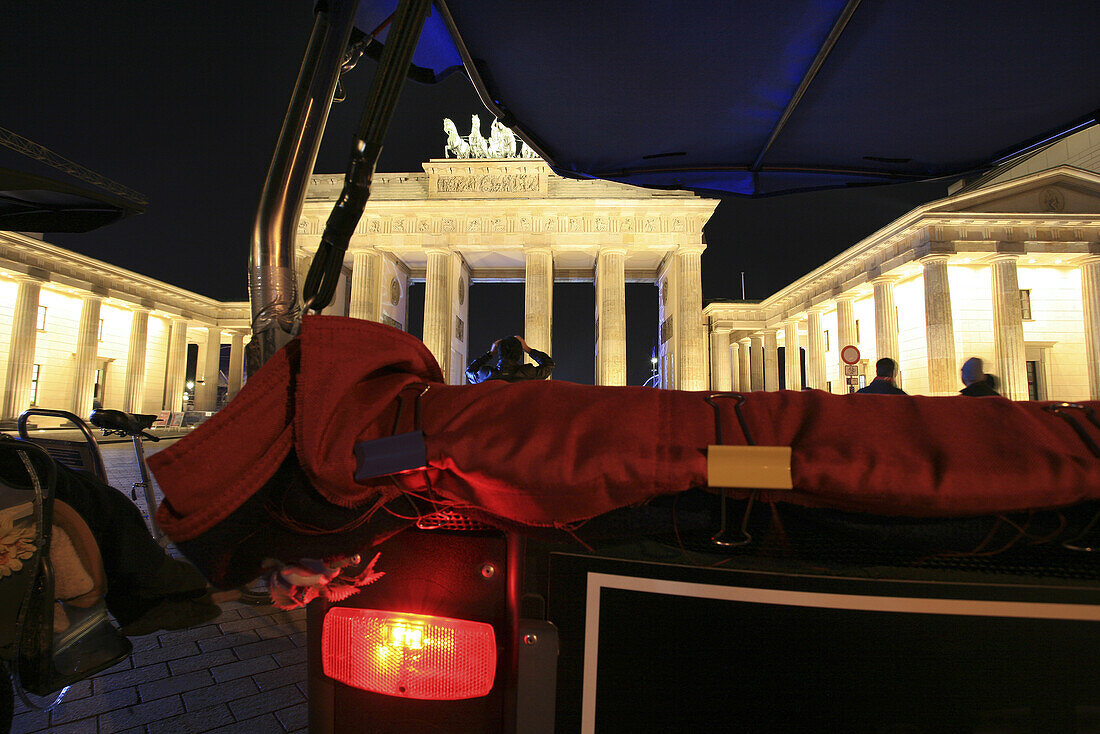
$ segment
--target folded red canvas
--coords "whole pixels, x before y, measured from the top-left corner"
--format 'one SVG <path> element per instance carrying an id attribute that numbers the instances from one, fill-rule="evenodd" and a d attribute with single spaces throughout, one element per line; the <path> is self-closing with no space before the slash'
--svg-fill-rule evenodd
<path id="1" fill-rule="evenodd" d="M 597 387 L 554 381 L 447 386 L 432 355 L 417 338 L 381 324 L 336 317 L 306 317 L 299 337 L 251 376 L 238 397 L 189 436 L 148 460 L 166 497 L 157 520 L 175 541 L 193 540 L 225 520 L 261 488 L 293 451 L 312 487 L 329 502 L 344 508 L 366 508 L 400 490 L 517 523 L 536 526 L 558 525 L 585 519 L 656 496 L 706 485 L 706 447 L 716 442 L 715 416 L 706 393 L 631 387 Z M 995 398 L 841 395 L 810 391 L 746 392 L 743 413 L 755 444 L 792 447 L 793 490 L 763 491 L 762 499 L 892 516 L 954 517 L 1064 506 L 1100 497 L 1100 463 L 1072 425 L 1047 409 L 1048 404 Z M 427 469 L 356 482 L 355 444 L 393 434 L 399 394 L 419 393 L 414 382 L 429 386 L 422 399 L 422 424 L 427 450 Z M 725 444 L 746 443 L 729 400 L 721 413 Z M 406 406 L 397 432 L 413 430 L 413 411 Z M 1082 430 L 1099 443 L 1100 431 L 1081 418 Z"/>

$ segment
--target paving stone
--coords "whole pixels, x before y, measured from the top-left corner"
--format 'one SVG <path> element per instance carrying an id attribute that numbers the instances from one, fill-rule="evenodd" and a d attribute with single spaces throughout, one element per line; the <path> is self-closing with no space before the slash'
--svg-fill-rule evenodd
<path id="1" fill-rule="evenodd" d="M 235 722 L 234 718 L 228 707 L 223 703 L 148 723 L 148 734 L 191 734 L 204 731 Z"/>
<path id="2" fill-rule="evenodd" d="M 151 682 L 167 677 L 169 673 L 169 667 L 164 663 L 156 663 L 154 664 L 113 673 L 100 674 L 93 679 L 93 687 L 96 694 L 105 693 L 109 691 L 138 685 L 140 683 Z"/>
<path id="3" fill-rule="evenodd" d="M 235 646 L 234 651 L 239 659 L 243 660 L 262 655 L 270 655 L 275 653 L 287 651 L 295 648 L 294 642 L 290 639 L 286 637 L 276 637 L 278 638 L 264 640 L 250 644 Z"/>
<path id="4" fill-rule="evenodd" d="M 92 691 L 92 679 L 88 679 L 74 683 L 71 685 L 65 695 L 63 701 L 74 701 L 91 695 Z"/>
<path id="5" fill-rule="evenodd" d="M 219 683 L 241 677 L 248 676 L 278 667 L 278 663 L 270 656 L 262 656 L 216 667 L 211 670 L 215 680 Z"/>
<path id="6" fill-rule="evenodd" d="M 244 644 L 257 641 L 261 639 L 253 629 L 239 632 L 225 633 L 218 637 L 214 637 L 198 641 L 198 645 L 203 652 L 209 652 L 228 648 L 232 648 Z"/>
<path id="7" fill-rule="evenodd" d="M 195 642 L 185 642 L 181 644 L 173 644 L 140 652 L 133 655 L 134 667 L 142 667 L 153 663 L 164 662 L 191 656 L 199 652 L 199 648 Z"/>
<path id="8" fill-rule="evenodd" d="M 284 734 L 284 729 L 272 713 L 268 713 L 261 716 L 232 724 L 212 730 L 208 734 Z"/>
<path id="9" fill-rule="evenodd" d="M 305 700 L 295 686 L 289 685 L 232 701 L 228 704 L 237 721 L 249 719 L 271 711 L 302 702 Z"/>
<path id="10" fill-rule="evenodd" d="M 184 704 L 188 711 L 197 711 L 218 704 L 258 693 L 260 688 L 249 678 L 243 677 L 237 679 L 182 693 Z"/>
<path id="11" fill-rule="evenodd" d="M 161 680 L 142 684 L 138 686 L 138 692 L 142 701 L 150 701 L 167 696 L 197 689 L 210 685 L 214 682 L 209 671 L 205 668 L 187 674 L 168 677 Z"/>
<path id="12" fill-rule="evenodd" d="M 162 698 L 133 706 L 114 710 L 102 714 L 98 717 L 99 727 L 99 734 L 114 734 L 161 719 L 165 717 L 183 713 L 184 707 L 179 695 L 166 698 Z"/>
<path id="13" fill-rule="evenodd" d="M 235 661 L 237 658 L 231 648 L 207 653 L 203 653 L 186 658 L 182 658 L 172 661 L 168 664 L 173 675 L 180 675 L 201 669 L 208 669 L 215 666 Z"/>
<path id="14" fill-rule="evenodd" d="M 71 702 L 64 702 L 51 713 L 51 721 L 53 725 L 66 723 L 93 716 L 116 709 L 134 705 L 138 703 L 136 690 L 132 688 L 125 688 Z"/>
<path id="15" fill-rule="evenodd" d="M 303 621 L 295 621 L 288 623 L 258 627 L 254 630 L 259 637 L 266 639 L 277 637 L 292 636 L 306 633 L 306 623 Z"/>
<path id="16" fill-rule="evenodd" d="M 185 642 L 196 641 L 222 635 L 222 631 L 216 624 L 207 624 L 199 627 L 193 627 L 186 629 L 159 633 L 158 637 L 162 645 L 177 645 Z"/>
<path id="17" fill-rule="evenodd" d="M 93 718 L 88 719 L 80 720 L 66 724 L 54 726 L 48 730 L 49 734 L 95 734 L 102 729 L 97 729 L 97 721 Z"/>
<path id="18" fill-rule="evenodd" d="M 223 623 L 218 626 L 223 633 L 239 632 L 246 630 L 250 630 L 270 624 L 269 619 L 265 617 L 249 616 Z"/>
<path id="19" fill-rule="evenodd" d="M 287 731 L 291 731 L 308 726 L 309 713 L 308 710 L 308 703 L 304 702 L 275 712 L 276 717 Z"/>
<path id="20" fill-rule="evenodd" d="M 274 658 L 278 662 L 280 666 L 289 666 L 298 663 L 307 661 L 307 655 L 308 651 L 306 647 L 302 646 L 274 654 Z"/>
<path id="21" fill-rule="evenodd" d="M 34 711 L 29 711 L 24 709 L 22 713 L 16 713 L 13 719 L 12 730 L 13 734 L 28 734 L 46 729 L 49 725 L 49 713 Z"/>
<path id="22" fill-rule="evenodd" d="M 252 676 L 253 681 L 258 685 L 261 690 L 267 690 L 306 681 L 308 677 L 307 665 L 303 662 L 291 666 L 279 668 Z"/>

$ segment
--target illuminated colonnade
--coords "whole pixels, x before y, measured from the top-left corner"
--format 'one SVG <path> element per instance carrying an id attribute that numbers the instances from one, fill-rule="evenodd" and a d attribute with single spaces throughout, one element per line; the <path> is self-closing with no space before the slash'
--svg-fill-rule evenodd
<path id="1" fill-rule="evenodd" d="M 960 364 L 971 356 L 982 357 L 986 371 L 997 376 L 1005 397 L 1061 400 L 1100 399 L 1100 209 L 1100 175 L 1062 166 L 972 190 L 917 208 L 761 302 L 712 302 L 705 310 L 714 345 L 750 343 L 752 369 L 770 375 L 779 358 L 769 339 L 778 331 L 785 353 L 784 387 L 805 385 L 838 393 L 849 391 L 840 349 L 849 344 L 858 347 L 861 358 L 854 368 L 857 386 L 873 379 L 875 360 L 887 355 L 899 363 L 899 383 L 910 394 L 951 395 L 961 389 Z M 797 368 L 800 345 L 806 345 L 806 376 Z M 712 389 L 725 389 L 722 367 L 711 380 Z M 736 369 L 733 350 L 729 350 L 729 370 Z M 765 376 L 762 389 L 775 389 Z M 761 389 L 754 375 L 751 389 Z"/>
<path id="2" fill-rule="evenodd" d="M 351 242 L 342 285 L 346 293 L 346 304 L 337 299 L 326 312 L 347 314 L 407 329 L 409 284 L 425 283 L 424 340 L 451 385 L 463 383 L 466 364 L 490 345 L 469 345 L 469 286 L 476 283 L 521 282 L 525 284 L 524 337 L 531 347 L 553 354 L 553 284 L 565 282 L 591 282 L 595 288 L 596 384 L 623 385 L 626 381 L 626 335 L 625 284 L 631 282 L 654 283 L 659 289 L 659 355 L 663 387 L 706 389 L 709 377 L 707 331 L 702 312 L 701 272 L 702 228 L 718 203 L 686 192 L 653 191 L 605 181 L 565 179 L 554 174 L 543 161 L 535 159 L 447 159 L 425 162 L 423 173 L 376 174 L 370 200 Z M 326 219 L 343 183 L 343 176 L 313 175 L 298 228 L 297 245 L 304 261 L 315 251 Z"/>
<path id="3" fill-rule="evenodd" d="M 25 234 L 0 232 L 0 324 L 10 324 L 10 329 L 0 326 L 0 361 L 3 365 L 2 420 L 6 427 L 28 407 L 66 410 L 87 417 L 94 403 L 128 412 L 149 413 L 182 409 L 187 343 L 199 343 L 198 389 L 194 407 L 199 410 L 216 410 L 219 346 L 225 336 L 231 345 L 229 395 L 239 392 L 243 379 L 243 351 L 249 323 L 247 303 L 223 303 L 64 249 Z"/>

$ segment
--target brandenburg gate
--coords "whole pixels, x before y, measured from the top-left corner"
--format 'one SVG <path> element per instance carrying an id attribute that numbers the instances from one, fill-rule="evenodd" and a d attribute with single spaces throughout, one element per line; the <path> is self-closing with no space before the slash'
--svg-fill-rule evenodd
<path id="1" fill-rule="evenodd" d="M 468 345 L 468 288 L 473 283 L 525 282 L 525 339 L 532 347 L 553 354 L 552 306 L 555 282 L 593 282 L 596 290 L 596 384 L 625 385 L 625 282 L 647 282 L 659 287 L 659 355 L 663 387 L 698 390 L 708 388 L 707 326 L 702 313 L 700 258 L 705 246 L 701 230 L 719 203 L 687 192 L 648 190 L 601 180 L 574 180 L 555 175 L 545 162 L 536 158 L 446 158 L 423 163 L 423 173 L 376 173 L 370 200 L 350 244 L 335 302 L 324 312 L 374 320 L 407 330 L 409 285 L 425 282 L 424 340 L 451 385 L 463 382 L 466 362 L 485 347 Z M 342 182 L 342 175 L 313 175 L 296 235 L 299 277 L 305 273 Z"/>

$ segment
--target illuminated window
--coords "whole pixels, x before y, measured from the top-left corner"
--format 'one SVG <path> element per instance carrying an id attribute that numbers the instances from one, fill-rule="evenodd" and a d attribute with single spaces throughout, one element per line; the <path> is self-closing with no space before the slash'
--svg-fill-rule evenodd
<path id="1" fill-rule="evenodd" d="M 104 319 L 99 319 L 98 332 L 98 341 L 102 342 L 103 340 L 104 323 Z"/>
<path id="2" fill-rule="evenodd" d="M 32 364 L 32 371 L 30 389 L 30 405 L 33 406 L 37 405 L 37 394 L 39 385 L 40 365 L 38 364 Z"/>
<path id="3" fill-rule="evenodd" d="M 855 322 L 855 340 L 858 345 L 861 341 L 860 332 L 860 323 L 858 319 Z"/>
<path id="4" fill-rule="evenodd" d="M 826 352 L 830 351 L 830 335 L 828 330 L 824 330 L 824 348 Z"/>
<path id="5" fill-rule="evenodd" d="M 36 328 L 39 331 L 46 331 L 46 322 L 47 306 L 38 306 Z"/>
<path id="6" fill-rule="evenodd" d="M 1023 320 L 1033 320 L 1031 304 L 1031 289 L 1021 289 L 1019 292 L 1020 297 L 1021 315 Z"/>

